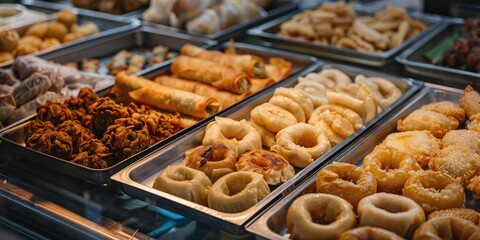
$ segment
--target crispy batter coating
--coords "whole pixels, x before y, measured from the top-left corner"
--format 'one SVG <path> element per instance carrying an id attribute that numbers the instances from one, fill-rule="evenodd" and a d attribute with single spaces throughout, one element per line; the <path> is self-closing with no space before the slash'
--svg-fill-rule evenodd
<path id="1" fill-rule="evenodd" d="M 439 210 L 433 212 L 428 215 L 428 220 L 429 220 L 436 217 L 449 216 L 454 216 L 459 217 L 472 222 L 473 223 L 477 225 L 479 225 L 480 221 L 480 213 L 479 213 L 472 209 L 462 208 L 453 208 L 449 209 L 445 209 Z"/>
<path id="2" fill-rule="evenodd" d="M 441 102 L 430 103 L 432 104 L 427 104 L 421 107 L 421 109 L 427 110 L 443 114 L 447 116 L 453 117 L 457 119 L 458 120 L 460 124 L 464 123 L 466 118 L 465 110 L 464 109 L 459 107 L 458 104 L 448 101 L 439 101 Z"/>
<path id="3" fill-rule="evenodd" d="M 147 126 L 141 121 L 131 118 L 120 118 L 115 120 L 115 124 L 109 126 L 106 131 L 102 139 L 102 141 L 105 145 L 112 152 L 111 159 L 119 160 L 124 159 L 137 153 L 145 149 L 151 145 L 152 141 L 149 134 Z"/>
<path id="4" fill-rule="evenodd" d="M 34 119 L 28 123 L 24 129 L 24 137 L 27 141 L 29 137 L 38 131 L 41 132 L 45 132 L 49 130 L 55 130 L 55 126 L 49 121 L 43 121 L 36 119 Z"/>
<path id="5" fill-rule="evenodd" d="M 92 168 L 99 169 L 108 167 L 108 163 L 104 159 L 110 155 L 109 150 L 100 140 L 92 138 L 82 143 L 79 148 L 79 153 L 73 156 L 72 162 L 81 165 Z"/>
<path id="6" fill-rule="evenodd" d="M 47 103 L 37 109 L 37 118 L 40 120 L 45 121 L 49 121 L 53 123 L 56 126 L 61 123 L 68 120 L 75 120 L 75 116 L 72 111 L 62 104 L 62 103 L 47 101 Z"/>
<path id="7" fill-rule="evenodd" d="M 467 186 L 466 185 L 466 189 L 470 191 L 478 196 L 480 196 L 480 175 L 472 178 L 471 178 Z"/>
<path id="8" fill-rule="evenodd" d="M 104 133 L 107 127 L 114 124 L 116 119 L 129 117 L 127 109 L 123 106 L 116 103 L 115 101 L 108 97 L 104 97 L 99 99 L 90 106 L 88 115 L 92 115 L 90 124 L 89 124 L 95 135 L 100 138 Z"/>
<path id="9" fill-rule="evenodd" d="M 71 158 L 73 150 L 72 140 L 70 136 L 64 132 L 60 132 L 49 130 L 45 132 L 36 132 L 27 140 L 26 145 L 28 147 L 41 152 L 64 159 L 68 160 Z"/>
<path id="10" fill-rule="evenodd" d="M 64 104 L 65 106 L 71 110 L 74 114 L 76 119 L 82 122 L 86 119 L 86 116 L 88 113 L 89 106 L 91 105 L 98 100 L 98 97 L 92 89 L 88 87 L 83 87 L 80 91 L 77 97 L 76 98 L 72 97 L 71 98 L 66 100 Z"/>
<path id="11" fill-rule="evenodd" d="M 176 113 L 177 114 L 163 114 L 155 111 L 151 111 L 145 115 L 135 115 L 134 119 L 135 118 L 140 121 L 144 122 L 153 141 L 156 142 L 160 141 L 166 138 L 183 129 L 181 122 L 180 114 Z"/>
<path id="12" fill-rule="evenodd" d="M 135 113 L 140 114 L 148 114 L 152 111 L 150 107 L 146 105 L 140 105 L 140 106 L 134 103 L 135 102 L 130 102 L 128 106 L 127 105 L 127 110 L 131 118 Z"/>
<path id="13" fill-rule="evenodd" d="M 440 150 L 435 153 L 433 157 L 430 161 L 428 165 L 431 170 L 444 172 L 449 175 L 453 178 L 459 180 L 463 184 L 467 183 L 469 179 L 480 173 L 480 157 L 474 150 L 469 148 L 465 146 L 450 146 Z"/>
<path id="14" fill-rule="evenodd" d="M 441 113 L 431 111 L 422 109 L 418 109 L 409 114 L 405 119 L 398 121 L 397 126 L 397 130 L 402 132 L 406 131 L 421 130 L 427 130 L 431 132 L 434 136 L 438 138 L 442 138 L 448 131 L 458 128 L 459 122 L 456 118 L 447 116 Z"/>
<path id="15" fill-rule="evenodd" d="M 464 146 L 472 149 L 478 154 L 480 154 L 480 133 L 478 132 L 465 129 L 461 129 L 457 130 L 453 130 L 446 133 L 445 135 L 442 139 L 442 147 L 445 148 L 449 146 Z"/>
<path id="16" fill-rule="evenodd" d="M 73 143 L 74 151 L 74 153 L 77 153 L 77 151 L 82 143 L 90 139 L 96 137 L 90 131 L 89 129 L 83 127 L 79 121 L 75 120 L 68 120 L 58 125 L 56 129 L 58 131 L 67 133 L 72 139 Z"/>

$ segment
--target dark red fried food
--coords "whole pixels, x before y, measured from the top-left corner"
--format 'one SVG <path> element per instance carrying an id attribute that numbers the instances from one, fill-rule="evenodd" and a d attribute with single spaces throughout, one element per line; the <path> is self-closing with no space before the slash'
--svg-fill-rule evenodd
<path id="1" fill-rule="evenodd" d="M 74 151 L 74 153 L 77 153 L 79 148 L 82 143 L 95 137 L 90 131 L 89 129 L 83 127 L 79 121 L 75 120 L 68 120 L 58 125 L 56 129 L 58 131 L 67 133 L 72 139 L 73 143 Z"/>
<path id="2" fill-rule="evenodd" d="M 109 126 L 105 132 L 102 141 L 112 154 L 110 159 L 113 159 L 118 161 L 124 159 L 137 153 L 150 146 L 152 142 L 147 127 L 144 122 L 131 118 L 121 118 L 115 120 L 115 124 Z"/>
<path id="3" fill-rule="evenodd" d="M 87 126 L 91 124 L 91 128 L 96 136 L 100 138 L 104 133 L 108 126 L 113 125 L 116 119 L 129 117 L 129 113 L 125 107 L 116 103 L 112 99 L 108 97 L 104 97 L 95 102 L 90 106 L 88 115 L 92 115 L 91 120 L 87 125 Z"/>
<path id="4" fill-rule="evenodd" d="M 37 119 L 44 121 L 49 121 L 53 123 L 56 126 L 61 123 L 68 120 L 75 120 L 75 116 L 72 111 L 62 104 L 63 103 L 53 102 L 47 101 L 47 103 L 37 109 Z"/>
<path id="5" fill-rule="evenodd" d="M 104 160 L 110 155 L 109 150 L 100 140 L 92 138 L 82 143 L 79 148 L 79 153 L 73 156 L 72 162 L 77 164 L 96 169 L 100 169 L 108 167 L 108 163 Z"/>
<path id="6" fill-rule="evenodd" d="M 35 133 L 27 140 L 26 145 L 28 147 L 41 152 L 64 159 L 70 160 L 73 150 L 72 138 L 67 134 L 63 132 L 59 132 L 50 130 L 45 131 L 47 132 L 43 132 L 38 131 Z"/>
<path id="7" fill-rule="evenodd" d="M 24 129 L 24 139 L 27 140 L 33 134 L 38 131 L 41 132 L 45 132 L 49 130 L 55 130 L 55 126 L 49 121 L 43 121 L 36 119 L 34 119 L 28 123 Z"/>
<path id="8" fill-rule="evenodd" d="M 153 111 L 151 111 L 147 114 L 143 115 L 135 115 L 132 117 L 145 123 L 152 138 L 154 142 L 160 141 L 168 137 L 181 130 L 182 130 L 181 122 L 181 118 L 178 113 L 174 114 L 164 114 Z"/>

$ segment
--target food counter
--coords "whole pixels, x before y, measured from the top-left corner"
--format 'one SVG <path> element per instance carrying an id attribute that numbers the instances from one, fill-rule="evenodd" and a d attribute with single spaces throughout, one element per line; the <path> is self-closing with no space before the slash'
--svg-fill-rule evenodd
<path id="1" fill-rule="evenodd" d="M 479 237 L 480 154 L 478 72 L 478 20 L 408 12 L 394 5 L 378 10 L 341 2 L 326 3 L 306 10 L 289 1 L 176 1 L 133 1 L 128 7 L 107 1 L 64 1 L 46 2 L 29 0 L 20 3 L 23 8 L 42 13 L 44 17 L 20 24 L 0 27 L 0 52 L 6 56 L 0 71 L 0 228 L 6 233 L 26 238 L 47 239 L 306 239 L 317 236 L 333 239 L 350 239 L 357 234 L 369 234 L 397 239 L 417 239 L 434 234 L 438 225 L 475 240 Z"/>

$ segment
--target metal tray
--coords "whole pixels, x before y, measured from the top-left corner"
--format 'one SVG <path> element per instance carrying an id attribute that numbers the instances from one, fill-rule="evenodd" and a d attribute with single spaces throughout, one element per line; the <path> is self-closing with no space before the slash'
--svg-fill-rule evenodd
<path id="1" fill-rule="evenodd" d="M 240 23 L 228 28 L 212 34 L 206 34 L 188 33 L 185 29 L 172 27 L 164 25 L 142 21 L 142 25 L 152 26 L 159 28 L 167 29 L 171 31 L 180 32 L 195 36 L 199 36 L 204 37 L 210 39 L 221 41 L 228 40 L 229 38 L 240 37 L 248 29 L 266 21 L 273 19 L 289 12 L 293 11 L 297 8 L 296 4 L 292 3 L 287 0 L 279 0 L 275 1 L 272 1 L 273 6 L 268 11 L 267 9 L 266 14 L 258 16 L 249 20 Z M 142 19 L 141 13 L 137 18 Z"/>
<path id="2" fill-rule="evenodd" d="M 457 102 L 459 99 L 462 91 L 454 92 L 430 88 L 425 88 L 419 93 L 413 99 L 405 104 L 397 111 L 392 113 L 377 126 L 371 129 L 358 141 L 355 144 L 351 145 L 330 161 L 343 162 L 360 165 L 364 157 L 372 151 L 374 147 L 381 143 L 386 136 L 391 133 L 396 131 L 397 120 L 404 118 L 413 111 L 420 108 L 422 105 L 445 100 Z M 296 198 L 301 195 L 307 190 L 315 189 L 316 176 L 320 168 L 316 172 L 284 198 L 276 203 L 260 217 L 247 225 L 247 230 L 257 235 L 258 238 L 265 239 L 288 239 L 289 235 L 285 226 L 286 214 L 289 207 Z M 473 200 L 467 191 L 467 200 L 465 207 L 474 209 L 478 212 L 480 209 L 479 200 Z M 323 167 L 328 164 L 324 164 Z"/>
<path id="3" fill-rule="evenodd" d="M 250 29 L 247 34 L 259 38 L 261 44 L 264 45 L 303 53 L 312 54 L 316 56 L 357 63 L 365 65 L 380 67 L 386 65 L 389 61 L 393 59 L 393 56 L 412 43 L 417 41 L 422 38 L 431 31 L 439 26 L 441 18 L 437 16 L 417 13 L 412 13 L 410 16 L 427 24 L 428 26 L 426 30 L 397 47 L 384 52 L 363 52 L 345 48 L 338 47 L 331 45 L 325 45 L 317 44 L 311 41 L 296 39 L 277 35 L 280 29 L 280 25 L 303 11 L 301 10 L 283 16 L 254 28 Z M 373 13 L 364 9 L 357 9 L 356 13 L 362 16 L 371 16 Z"/>
<path id="4" fill-rule="evenodd" d="M 389 79 L 400 87 L 404 94 L 399 100 L 387 108 L 364 126 L 324 155 L 302 170 L 298 171 L 295 176 L 275 189 L 265 198 L 248 210 L 238 213 L 224 213 L 157 190 L 151 187 L 153 182 L 158 175 L 162 171 L 169 165 L 181 164 L 185 151 L 201 144 L 207 122 L 161 150 L 127 167 L 113 176 L 112 180 L 119 184 L 124 193 L 152 204 L 178 213 L 198 221 L 229 232 L 238 233 L 245 232 L 244 225 L 266 208 L 274 201 L 287 194 L 294 189 L 311 172 L 355 140 L 392 110 L 415 93 L 421 85 L 416 81 L 392 77 L 374 72 L 366 71 L 341 65 L 323 65 L 319 64 L 285 80 L 277 83 L 258 93 L 253 97 L 247 99 L 228 110 L 218 115 L 235 119 L 248 119 L 250 111 L 255 107 L 269 100 L 277 87 L 293 87 L 297 82 L 298 77 L 327 68 L 335 68 L 343 71 L 351 76 L 361 73 L 367 76 L 377 76 Z"/>
<path id="5" fill-rule="evenodd" d="M 171 50 L 179 52 L 182 46 L 187 43 L 202 47 L 210 47 L 216 44 L 216 41 L 187 35 L 180 33 L 169 32 L 145 26 L 141 28 L 119 34 L 111 35 L 82 44 L 59 51 L 39 55 L 39 57 L 59 63 L 74 62 L 80 62 L 85 58 L 94 58 L 100 60 L 99 74 L 108 74 L 108 70 L 105 65 L 110 62 L 113 56 L 119 51 L 124 49 L 136 53 L 145 53 L 144 49 L 150 49 L 155 46 L 160 45 L 166 46 Z M 151 67 L 147 65 L 144 69 L 136 74 L 139 75 L 150 70 Z M 172 62 L 168 60 L 158 64 L 158 66 L 163 66 Z"/>
<path id="6" fill-rule="evenodd" d="M 434 64 L 430 63 L 425 59 L 424 54 L 430 49 L 454 33 L 463 29 L 463 20 L 459 19 L 453 20 L 445 23 L 440 27 L 431 32 L 432 33 L 406 50 L 400 55 L 395 58 L 400 63 L 404 65 L 405 69 L 409 72 L 420 75 L 430 77 L 434 79 L 438 79 L 438 83 L 442 83 L 450 85 L 454 84 L 464 86 L 468 84 L 478 87 L 480 83 L 477 82 L 480 78 L 480 73 L 476 73 Z"/>
<path id="7" fill-rule="evenodd" d="M 136 19 L 129 19 L 105 14 L 89 12 L 84 10 L 74 9 L 74 11 L 77 15 L 77 22 L 80 24 L 90 21 L 96 24 L 100 31 L 99 33 L 73 41 L 67 43 L 63 43 L 59 46 L 55 48 L 51 48 L 35 52 L 36 53 L 30 54 L 36 56 L 44 53 L 58 51 L 69 48 L 78 44 L 88 42 L 92 40 L 115 34 L 134 29 L 140 26 L 140 21 Z M 35 23 L 29 23 L 20 26 L 12 27 L 7 27 L 1 30 L 14 30 L 18 32 L 21 37 L 27 29 Z M 57 14 L 51 14 L 48 18 L 38 22 L 49 22 L 54 20 Z M 10 65 L 14 60 L 0 63 L 0 67 L 4 67 Z"/>

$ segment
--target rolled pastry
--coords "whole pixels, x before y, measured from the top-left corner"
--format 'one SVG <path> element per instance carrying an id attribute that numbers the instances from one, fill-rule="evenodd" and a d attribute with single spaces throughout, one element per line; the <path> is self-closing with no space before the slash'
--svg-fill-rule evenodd
<path id="1" fill-rule="evenodd" d="M 251 83 L 246 74 L 228 66 L 224 66 L 213 62 L 195 58 L 184 56 L 179 56 L 171 67 L 172 73 L 179 76 L 179 77 L 198 81 L 210 84 L 219 88 L 241 94 L 249 90 L 251 86 Z"/>

